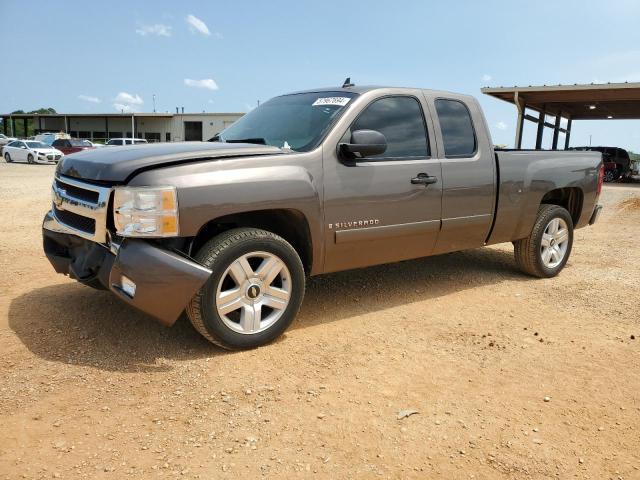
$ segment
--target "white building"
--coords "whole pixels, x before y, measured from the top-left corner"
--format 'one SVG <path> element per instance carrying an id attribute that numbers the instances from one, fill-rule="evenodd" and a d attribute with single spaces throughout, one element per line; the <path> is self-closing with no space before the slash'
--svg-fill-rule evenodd
<path id="1" fill-rule="evenodd" d="M 169 142 L 194 140 L 201 141 L 209 139 L 233 123 L 245 114 L 241 113 L 134 113 L 130 114 L 9 114 L 0 115 L 3 119 L 3 133 L 10 135 L 16 131 L 16 124 L 29 127 L 29 132 L 35 134 L 43 132 L 67 132 L 73 137 L 101 141 L 119 137 L 132 137 L 132 129 L 136 138 L 143 138 L 151 142 Z"/>

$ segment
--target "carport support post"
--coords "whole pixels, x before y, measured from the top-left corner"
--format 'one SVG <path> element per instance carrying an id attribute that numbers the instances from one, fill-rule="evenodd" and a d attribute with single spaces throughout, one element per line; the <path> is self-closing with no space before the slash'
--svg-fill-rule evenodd
<path id="1" fill-rule="evenodd" d="M 524 99 L 520 98 L 517 90 L 514 94 L 514 102 L 517 108 L 518 115 L 517 117 L 516 134 L 514 144 L 514 148 L 520 149 L 522 145 L 522 135 L 525 116 L 526 105 Z"/>
<path id="2" fill-rule="evenodd" d="M 561 121 L 561 117 L 560 113 L 558 113 L 555 120 L 553 137 L 552 144 L 552 149 L 555 150 L 557 149 L 558 139 L 560 129 Z"/>
<path id="3" fill-rule="evenodd" d="M 543 110 L 539 113 L 538 122 L 536 141 L 535 148 L 537 150 L 542 148 L 542 143 L 544 130 L 545 116 L 546 116 L 544 107 L 543 105 Z"/>
<path id="4" fill-rule="evenodd" d="M 8 134 L 7 123 L 8 125 L 8 119 L 7 117 L 3 117 L 3 132 L 6 137 Z"/>
<path id="5" fill-rule="evenodd" d="M 22 119 L 24 120 L 23 121 L 24 135 L 26 137 L 30 136 L 28 134 L 28 119 L 26 117 Z"/>
<path id="6" fill-rule="evenodd" d="M 11 117 L 11 125 L 12 129 L 11 136 L 17 136 L 16 127 L 16 121 L 15 117 Z"/>
<path id="7" fill-rule="evenodd" d="M 106 140 L 110 139 L 109 138 L 109 126 L 108 117 L 106 116 L 104 117 L 105 123 L 105 130 Z"/>
<path id="8" fill-rule="evenodd" d="M 566 129 L 565 140 L 565 150 L 569 150 L 570 140 L 571 128 L 572 124 L 572 120 L 569 116 Z"/>

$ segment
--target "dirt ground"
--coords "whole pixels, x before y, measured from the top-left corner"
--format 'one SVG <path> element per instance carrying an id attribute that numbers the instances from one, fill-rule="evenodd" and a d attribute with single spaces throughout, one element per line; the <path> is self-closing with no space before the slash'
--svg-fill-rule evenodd
<path id="1" fill-rule="evenodd" d="M 48 207 L 53 166 L 0 165 L 0 479 L 29 478 L 315 478 L 460 478 L 493 479 L 545 478 L 640 479 L 640 187 L 618 185 L 606 186 L 602 198 L 606 209 L 598 225 L 577 231 L 571 260 L 558 278 L 546 280 L 525 277 L 516 270 L 510 244 L 311 279 L 301 313 L 291 329 L 277 343 L 252 351 L 228 353 L 209 345 L 183 319 L 169 329 L 130 309 L 107 292 L 95 291 L 54 273 L 41 250 L 40 221 Z M 402 410 L 415 410 L 419 413 L 398 420 Z"/>

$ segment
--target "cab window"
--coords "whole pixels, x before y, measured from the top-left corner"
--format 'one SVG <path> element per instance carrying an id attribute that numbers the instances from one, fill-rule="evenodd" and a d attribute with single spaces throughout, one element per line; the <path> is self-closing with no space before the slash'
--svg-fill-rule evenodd
<path id="1" fill-rule="evenodd" d="M 469 157 L 474 155 L 477 149 L 477 142 L 473 125 L 470 113 L 465 104 L 460 101 L 451 99 L 436 99 L 435 104 L 436 110 L 442 133 L 445 153 L 445 157 Z"/>
<path id="2" fill-rule="evenodd" d="M 380 132 L 386 137 L 387 148 L 384 153 L 371 157 L 372 160 L 400 160 L 423 159 L 430 155 L 428 139 L 422 109 L 418 101 L 414 97 L 402 96 L 392 96 L 379 99 L 370 104 L 359 116 L 351 126 L 351 132 L 358 130 L 375 130 Z"/>

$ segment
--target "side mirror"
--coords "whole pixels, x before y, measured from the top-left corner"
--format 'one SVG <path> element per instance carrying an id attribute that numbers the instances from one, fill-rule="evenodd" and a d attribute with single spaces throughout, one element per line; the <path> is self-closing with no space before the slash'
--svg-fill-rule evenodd
<path id="1" fill-rule="evenodd" d="M 387 142 L 385 137 L 381 132 L 373 130 L 357 130 L 351 133 L 351 139 L 350 143 L 340 143 L 340 150 L 352 157 L 367 158 L 365 157 L 382 154 L 387 150 Z"/>

